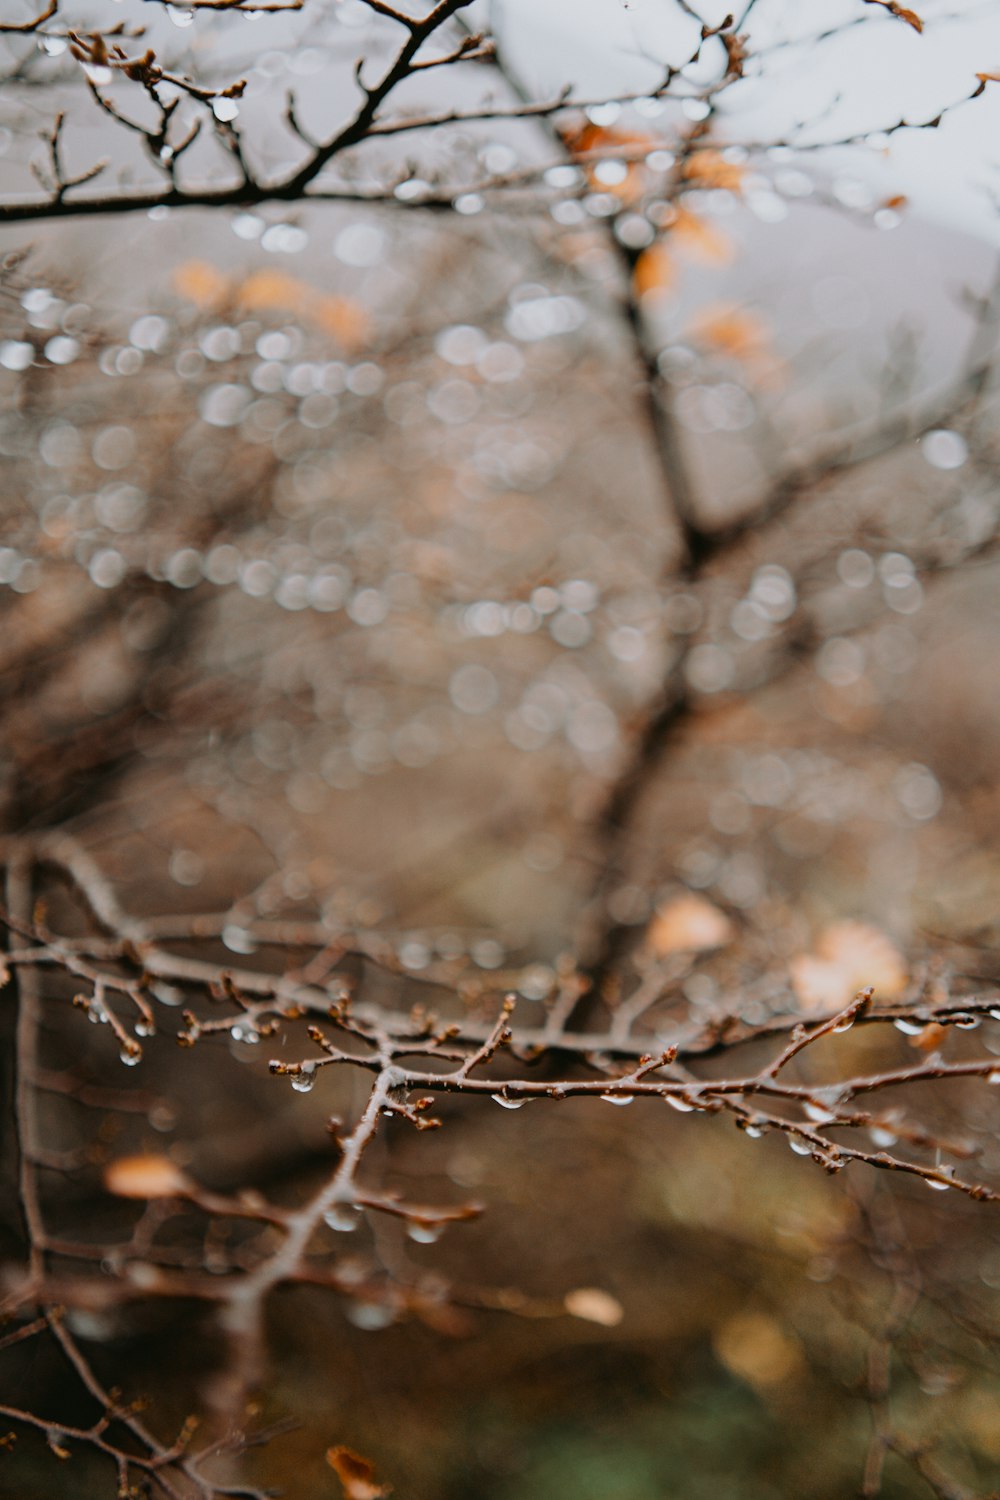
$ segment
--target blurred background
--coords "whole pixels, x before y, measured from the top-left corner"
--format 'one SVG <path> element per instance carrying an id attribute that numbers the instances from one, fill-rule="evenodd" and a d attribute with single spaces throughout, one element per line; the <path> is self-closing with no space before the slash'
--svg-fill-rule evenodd
<path id="1" fill-rule="evenodd" d="M 991 360 L 999 311 L 995 195 L 998 84 L 952 109 L 1000 59 L 995 10 L 969 0 L 919 6 L 925 30 L 861 0 L 760 0 L 743 18 L 750 61 L 704 109 L 728 64 L 716 41 L 657 98 L 666 65 L 683 65 L 721 5 L 508 2 L 469 15 L 496 35 L 499 58 L 419 73 L 392 96 L 396 114 L 516 107 L 572 84 L 582 107 L 541 122 L 504 118 L 372 138 L 336 161 L 326 189 L 381 201 L 293 202 L 4 223 L 0 290 L 2 809 L 4 835 L 71 834 L 136 917 L 220 915 L 212 956 L 258 953 L 255 923 L 286 916 L 370 931 L 395 954 L 394 971 L 359 970 L 361 997 L 406 1009 L 449 963 L 485 1011 L 512 987 L 521 1024 L 538 1025 L 568 964 L 595 963 L 608 1011 L 658 962 L 668 981 L 652 1034 L 690 1018 L 822 1016 L 870 981 L 890 997 L 996 975 L 1000 753 L 997 432 Z M 749 1140 L 725 1120 L 580 1100 L 518 1113 L 455 1099 L 437 1136 L 380 1136 L 369 1170 L 427 1201 L 480 1199 L 486 1215 L 422 1246 L 393 1223 L 327 1236 L 331 1256 L 423 1288 L 407 1308 L 297 1289 L 279 1294 L 258 1421 L 301 1424 L 244 1459 L 240 1474 L 304 1498 L 338 1493 L 323 1450 L 341 1441 L 368 1455 L 399 1496 L 516 1500 L 764 1500 L 859 1493 L 871 1428 L 871 1358 L 903 1287 L 913 1295 L 890 1356 L 896 1426 L 932 1443 L 942 1474 L 888 1457 L 883 1495 L 990 1495 L 1000 1475 L 1000 1388 L 993 1349 L 1000 1264 L 995 1208 L 861 1167 L 828 1179 L 775 1138 Z M 285 174 L 306 149 L 287 121 L 322 139 L 357 106 L 356 57 L 370 80 L 395 53 L 400 29 L 355 0 L 273 16 L 74 0 L 40 33 L 6 36 L 0 120 L 4 199 L 41 195 L 30 169 L 60 108 L 70 171 L 110 159 L 91 192 L 138 192 L 160 180 L 143 136 L 100 110 L 94 93 L 145 120 L 125 81 L 75 60 L 67 29 L 143 24 L 163 66 L 214 88 L 246 76 L 240 100 L 180 98 L 174 127 L 211 115 L 183 163 L 189 181 L 227 181 L 230 125 L 263 178 Z M 306 1099 L 267 1074 L 268 1048 L 217 1037 L 179 1053 L 168 1013 L 117 1108 L 42 1098 L 41 1128 L 74 1168 L 45 1175 L 48 1208 L 67 1238 L 113 1241 L 123 1212 L 99 1187 L 109 1154 L 165 1151 L 214 1191 L 256 1188 L 295 1203 L 325 1175 L 328 1115 L 364 1105 L 352 1079 L 327 1079 Z M 97 1369 L 130 1398 L 146 1392 L 164 1432 L 211 1391 L 219 1338 L 201 1310 L 136 1304 L 70 1313 Z M 916 1094 L 910 1116 L 961 1142 L 988 1183 L 1000 1172 L 992 1092 L 978 1082 Z M 51 984 L 42 1056 L 51 1072 L 122 1090 L 117 1054 Z M 64 1466 L 28 1435 L 2 1460 L 18 1497 L 114 1494 L 107 1470 L 81 1450 Z M 1 1356 L 41 1409 L 76 1410 L 55 1356 L 31 1344 Z M 830 1043 L 836 1065 L 910 1057 L 903 1038 Z M 679 512 L 679 465 L 697 524 Z M 13 1217 L 3 1258 L 21 1254 Z"/>

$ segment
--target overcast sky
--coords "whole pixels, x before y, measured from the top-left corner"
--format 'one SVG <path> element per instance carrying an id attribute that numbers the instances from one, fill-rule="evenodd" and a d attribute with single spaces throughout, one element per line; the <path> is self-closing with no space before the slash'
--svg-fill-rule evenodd
<path id="1" fill-rule="evenodd" d="M 975 73 L 1000 70 L 1000 0 L 910 0 L 927 23 L 923 34 L 854 0 L 758 0 L 753 17 L 753 36 L 758 47 L 781 38 L 820 31 L 838 21 L 866 15 L 866 23 L 822 44 L 788 49 L 769 64 L 765 82 L 746 86 L 729 128 L 733 138 L 774 139 L 800 118 L 818 119 L 805 138 L 826 139 L 857 131 L 875 131 L 901 119 L 925 119 L 975 86 Z M 572 81 L 579 91 L 596 95 L 656 86 L 656 58 L 677 63 L 690 53 L 697 28 L 672 0 L 493 0 L 494 24 L 522 79 L 544 94 Z M 900 132 L 893 137 L 886 166 L 872 154 L 879 179 L 911 198 L 914 209 L 959 228 L 972 229 L 1000 243 L 1000 218 L 994 205 L 1000 198 L 1000 85 L 989 85 L 985 96 L 951 115 L 937 131 Z M 698 9 L 708 20 L 720 21 L 729 7 L 714 0 L 699 0 Z"/>

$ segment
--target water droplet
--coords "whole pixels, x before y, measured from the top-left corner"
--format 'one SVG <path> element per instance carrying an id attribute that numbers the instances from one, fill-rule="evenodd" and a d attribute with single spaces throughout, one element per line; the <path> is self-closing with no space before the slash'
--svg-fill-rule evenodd
<path id="1" fill-rule="evenodd" d="M 407 1235 L 414 1242 L 424 1244 L 434 1244 L 440 1239 L 444 1229 L 444 1225 L 440 1223 L 429 1223 L 425 1221 L 414 1220 L 409 1222 L 407 1226 Z"/>
<path id="2" fill-rule="evenodd" d="M 230 923 L 225 926 L 222 933 L 222 940 L 224 944 L 230 951 L 245 955 L 253 953 L 256 948 L 256 943 L 253 937 L 247 930 L 235 923 Z"/>
<path id="3" fill-rule="evenodd" d="M 813 1148 L 811 1143 L 799 1137 L 793 1135 L 789 1137 L 789 1141 L 790 1149 L 795 1153 L 803 1156 L 812 1154 Z"/>
<path id="4" fill-rule="evenodd" d="M 527 1101 L 524 1099 L 513 1099 L 499 1093 L 492 1096 L 493 1100 L 502 1107 L 512 1110 L 521 1108 Z"/>
<path id="5" fill-rule="evenodd" d="M 888 1129 L 877 1127 L 872 1127 L 869 1132 L 872 1143 L 880 1149 L 887 1149 L 897 1144 L 898 1137 Z"/>
<path id="6" fill-rule="evenodd" d="M 314 1086 L 316 1066 L 315 1062 L 306 1062 L 301 1065 L 300 1072 L 291 1076 L 292 1087 L 295 1091 L 304 1093 L 311 1091 Z"/>
<path id="7" fill-rule="evenodd" d="M 140 1062 L 142 1054 L 140 1049 L 136 1043 L 131 1047 L 123 1047 L 120 1051 L 120 1059 L 123 1064 L 127 1066 L 135 1066 Z"/>
<path id="8" fill-rule="evenodd" d="M 749 1137 L 753 1139 L 760 1139 L 765 1133 L 765 1127 L 753 1124 L 749 1124 L 744 1127 L 744 1133 Z"/>
<path id="9" fill-rule="evenodd" d="M 846 1032 L 852 1028 L 856 1019 L 854 1014 L 846 1017 L 832 1028 L 833 1033 L 837 1034 Z"/>
<path id="10" fill-rule="evenodd" d="M 945 1191 L 949 1189 L 950 1184 L 929 1178 L 924 1178 L 928 1188 L 938 1191 Z"/>
<path id="11" fill-rule="evenodd" d="M 811 1121 L 818 1124 L 827 1124 L 836 1118 L 835 1112 L 807 1101 L 802 1106 L 804 1112 Z"/>
<path id="12" fill-rule="evenodd" d="M 696 1107 L 683 1096 L 672 1094 L 665 1095 L 666 1101 L 670 1106 L 679 1112 L 692 1112 Z"/>
<path id="13" fill-rule="evenodd" d="M 396 1315 L 393 1308 L 384 1304 L 378 1304 L 363 1302 L 356 1302 L 348 1305 L 346 1312 L 347 1319 L 356 1327 L 366 1331 L 376 1331 L 391 1325 L 395 1320 Z"/>
<path id="14" fill-rule="evenodd" d="M 135 1023 L 133 1030 L 136 1036 L 142 1038 L 147 1038 L 155 1035 L 155 1027 L 152 1022 L 139 1021 Z"/>
<path id="15" fill-rule="evenodd" d="M 975 1029 L 980 1025 L 981 1017 L 970 1013 L 955 1013 L 951 1018 L 952 1024 L 961 1029 Z"/>
<path id="16" fill-rule="evenodd" d="M 358 1228 L 360 1221 L 358 1216 L 354 1209 L 347 1205 L 334 1205 L 324 1215 L 324 1221 L 329 1228 L 341 1232 L 353 1232 Z"/>
<path id="17" fill-rule="evenodd" d="M 624 1106 L 633 1102 L 634 1095 L 605 1093 L 600 1096 L 604 1101 L 617 1106 Z"/>
<path id="18" fill-rule="evenodd" d="M 252 1022 L 246 1019 L 235 1022 L 231 1029 L 230 1033 L 233 1040 L 249 1045 L 259 1044 L 260 1037 Z"/>
<path id="19" fill-rule="evenodd" d="M 924 1023 L 915 1023 L 902 1019 L 898 1019 L 893 1022 L 895 1028 L 906 1035 L 919 1035 L 924 1029 Z"/>
<path id="20" fill-rule="evenodd" d="M 1000 1021 L 1000 1009 L 996 1008 L 992 1008 L 989 1010 L 989 1014 L 992 1019 Z"/>
<path id="21" fill-rule="evenodd" d="M 991 1084 L 1000 1084 L 1000 1070 L 993 1070 L 987 1074 L 987 1082 Z"/>

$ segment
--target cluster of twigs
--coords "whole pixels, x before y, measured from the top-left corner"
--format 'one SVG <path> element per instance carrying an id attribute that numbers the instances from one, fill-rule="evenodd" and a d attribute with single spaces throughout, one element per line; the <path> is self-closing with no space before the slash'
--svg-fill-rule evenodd
<path id="1" fill-rule="evenodd" d="M 46 37 L 67 39 L 94 102 L 118 126 L 141 137 L 148 156 L 163 180 L 148 188 L 81 197 L 73 192 L 108 170 L 104 159 L 71 173 L 60 149 L 64 123 L 62 115 L 42 137 L 47 146 L 48 165 L 34 170 L 46 192 L 44 199 L 0 199 L 0 222 L 18 222 L 56 216 L 114 214 L 180 207 L 242 207 L 315 201 L 383 203 L 448 211 L 463 200 L 536 183 L 547 171 L 545 163 L 461 183 L 427 180 L 412 166 L 386 183 L 375 175 L 359 186 L 357 163 L 339 180 L 330 170 L 364 144 L 408 133 L 467 127 L 489 121 L 555 121 L 609 102 L 629 103 L 636 98 L 698 105 L 698 128 L 682 123 L 672 147 L 686 157 L 711 148 L 720 99 L 744 78 L 752 50 L 742 28 L 749 23 L 754 1 L 718 25 L 701 24 L 691 53 L 677 64 L 665 64 L 654 88 L 613 101 L 579 98 L 568 86 L 552 98 L 445 110 L 385 112 L 402 85 L 427 72 L 460 64 L 497 61 L 493 40 L 465 28 L 461 15 L 471 0 L 441 0 L 418 16 L 382 0 L 362 0 L 373 15 L 405 35 L 376 80 L 366 83 L 364 58 L 355 65 L 354 80 L 360 99 L 352 113 L 326 134 L 304 127 L 293 94 L 288 96 L 284 123 L 307 153 L 289 169 L 273 177 L 254 166 L 235 103 L 246 94 L 246 78 L 212 88 L 158 62 L 153 48 L 132 56 L 121 43 L 143 37 L 142 26 L 77 32 L 60 27 L 58 0 L 25 22 L 0 23 L 0 33 L 44 43 Z M 222 183 L 182 181 L 177 170 L 208 122 L 236 179 Z M 885 121 L 879 133 L 938 128 L 944 116 L 981 96 L 992 75 L 981 72 L 966 91 L 924 119 Z M 187 9 L 243 16 L 305 11 L 304 0 L 274 4 L 248 0 L 197 0 Z M 812 150 L 857 143 L 872 132 L 809 140 L 804 130 L 799 139 L 740 142 L 750 157 L 763 163 L 777 145 Z M 138 87 L 155 114 L 150 125 L 124 111 L 107 90 L 111 82 Z M 708 85 L 692 85 L 688 76 L 712 42 L 719 45 L 717 75 Z M 613 159 L 640 163 L 663 149 L 661 141 L 620 143 Z M 202 114 L 176 125 L 177 106 L 184 96 L 202 107 Z M 914 26 L 914 12 L 889 5 L 890 15 Z M 424 49 L 440 35 L 445 50 L 428 58 Z M 693 171 L 688 186 L 695 189 L 699 173 Z M 594 156 L 606 160 L 607 149 Z"/>
<path id="2" fill-rule="evenodd" d="M 443 958 L 414 973 L 388 936 L 323 920 L 228 913 L 157 917 L 129 915 L 91 857 L 58 830 L 61 804 L 31 806 L 31 785 L 23 786 L 5 843 L 8 1000 L 16 993 L 15 1092 L 19 1201 L 27 1264 L 5 1274 L 2 1308 L 13 1325 L 0 1347 L 53 1338 L 98 1412 L 91 1426 L 74 1427 L 5 1401 L 0 1413 L 43 1432 L 56 1455 L 76 1442 L 114 1462 L 121 1497 L 156 1488 L 169 1497 L 257 1496 L 257 1490 L 209 1476 L 247 1443 L 245 1401 L 263 1372 L 265 1313 L 274 1292 L 291 1284 L 322 1288 L 388 1312 L 446 1320 L 449 1307 L 490 1305 L 487 1291 L 358 1271 L 330 1249 L 326 1230 L 349 1231 L 366 1215 L 400 1219 L 419 1240 L 481 1212 L 481 1204 L 412 1202 L 376 1181 L 370 1148 L 380 1130 L 436 1128 L 445 1097 L 484 1098 L 509 1109 L 575 1099 L 662 1101 L 675 1112 L 726 1117 L 751 1140 L 771 1135 L 834 1176 L 853 1163 L 993 1204 L 1000 1190 L 976 1164 L 976 1140 L 937 1129 L 923 1105 L 906 1115 L 911 1088 L 1000 1083 L 998 1058 L 964 1045 L 964 1034 L 1000 1020 L 1000 994 L 971 988 L 933 961 L 905 995 L 886 1002 L 868 987 L 835 1013 L 803 1018 L 792 996 L 764 1020 L 746 1018 L 739 992 L 695 1018 L 676 1005 L 677 972 L 667 963 L 627 964 L 635 929 L 608 914 L 640 804 L 703 700 L 687 669 L 699 635 L 679 647 L 596 822 L 597 875 L 581 918 L 575 954 L 561 965 L 542 1015 L 517 998 L 519 971 L 494 974 Z M 67 116 L 60 113 L 47 137 L 44 196 L 0 204 L 6 221 L 172 207 L 224 207 L 321 199 L 451 209 L 462 195 L 518 190 L 542 179 L 554 161 L 455 185 L 427 180 L 415 194 L 397 192 L 414 174 L 360 188 L 330 174 L 346 151 L 381 138 L 496 120 L 550 121 L 558 161 L 576 172 L 565 193 L 583 197 L 599 162 L 646 163 L 664 141 L 587 140 L 568 123 L 594 102 L 558 97 L 418 115 L 384 112 L 398 87 L 427 69 L 496 60 L 492 43 L 457 26 L 465 0 L 442 0 L 418 19 L 379 0 L 364 2 L 402 41 L 375 82 L 359 64 L 355 112 L 327 133 L 306 132 L 290 99 L 287 118 L 306 155 L 277 180 L 260 174 L 229 105 L 245 97 L 243 79 L 213 89 L 128 47 L 140 30 L 63 31 L 56 0 L 31 18 L 0 25 L 13 38 L 66 37 L 95 102 L 113 123 L 139 135 L 162 180 L 141 190 L 77 196 L 105 165 L 66 166 Z M 169 1153 L 100 1160 L 108 1193 L 146 1205 L 114 1244 L 79 1239 L 50 1228 L 54 1181 L 97 1158 L 64 1155 L 44 1138 L 42 1100 L 63 1093 L 87 1108 L 136 1110 L 137 1099 L 44 1067 L 40 1033 L 51 1016 L 62 1031 L 82 1021 L 69 1006 L 83 1010 L 128 1067 L 167 1042 L 203 1049 L 225 1042 L 288 1054 L 271 1063 L 275 1089 L 328 1089 L 332 1073 L 364 1077 L 368 1097 L 348 1120 L 330 1119 L 329 1159 L 321 1186 L 293 1205 L 268 1200 L 252 1186 L 230 1195 L 208 1191 Z M 693 482 L 635 277 L 640 252 L 613 240 L 623 275 L 622 313 L 631 332 L 663 488 L 664 511 L 677 542 L 670 579 L 698 594 L 749 538 L 776 534 L 803 496 L 947 423 L 967 433 L 973 462 L 987 469 L 992 451 L 979 423 L 993 375 L 997 298 L 983 298 L 965 366 L 955 384 L 919 409 L 877 424 L 780 471 L 748 515 L 711 523 Z M 166 1444 L 98 1378 L 71 1324 L 73 1310 L 120 1308 L 140 1298 L 205 1303 L 226 1340 L 217 1403 L 218 1432 L 197 1448 L 193 1426 Z M 666 138 L 674 159 L 656 192 L 672 212 L 719 166 L 718 97 L 742 78 L 753 54 L 745 35 L 753 0 L 738 17 L 700 31 L 686 64 L 668 67 L 651 97 L 706 106 Z M 863 1493 L 877 1495 L 885 1453 L 906 1457 L 938 1494 L 956 1494 L 924 1451 L 895 1432 L 889 1410 L 890 1343 L 914 1303 L 912 1280 L 901 1274 L 899 1298 L 869 1368 L 869 1398 L 876 1420 Z M 792 581 L 804 604 L 778 633 L 773 651 L 736 690 L 753 691 L 791 670 L 821 637 L 808 604 L 812 561 Z M 237 176 L 221 185 L 183 181 L 178 167 L 209 119 Z M 927 546 L 914 565 L 924 581 L 993 551 L 994 532 L 962 549 Z M 192 0 L 190 10 L 248 14 L 303 10 L 305 0 Z M 696 89 L 684 75 L 710 42 L 721 49 L 716 83 Z M 123 752 L 109 752 L 106 724 L 87 775 L 114 782 Z M 399 1005 L 369 998 L 365 982 L 374 971 L 392 980 Z M 130 115 L 110 88 L 141 94 L 154 123 Z M 937 126 L 944 110 L 929 119 L 886 123 L 885 132 Z M 818 1084 L 810 1063 L 821 1054 L 838 1062 L 833 1081 L 826 1066 Z M 915 31 L 913 11 L 871 0 Z M 180 123 L 181 96 L 203 113 Z M 441 36 L 445 51 L 429 58 L 424 47 Z M 257 968 L 229 955 L 266 954 Z M 954 108 L 984 91 L 982 76 Z M 751 156 L 776 142 L 746 144 Z"/>
<path id="3" fill-rule="evenodd" d="M 868 987 L 840 1011 L 812 1022 L 779 1012 L 761 1024 L 741 1018 L 738 998 L 708 1021 L 692 1022 L 668 1003 L 672 985 L 656 965 L 614 1007 L 604 1030 L 583 1032 L 576 1025 L 587 979 L 565 966 L 541 1024 L 524 1023 L 515 993 L 500 997 L 494 977 L 432 970 L 419 976 L 428 998 L 406 1011 L 367 1002 L 359 976 L 371 965 L 413 984 L 390 942 L 317 922 L 241 920 L 239 946 L 273 954 L 273 967 L 253 968 L 210 956 L 231 923 L 231 915 L 139 920 L 127 915 L 91 860 L 64 835 L 7 842 L 6 963 L 18 996 L 16 1119 L 20 1150 L 19 1197 L 31 1254 L 24 1272 L 8 1273 L 3 1306 L 16 1325 L 4 1345 L 47 1334 L 54 1337 L 101 1411 L 91 1428 L 71 1427 L 5 1402 L 3 1415 L 42 1430 L 56 1453 L 72 1442 L 90 1445 L 116 1462 L 122 1496 L 143 1476 L 169 1495 L 254 1495 L 256 1491 L 207 1478 L 213 1460 L 243 1444 L 241 1413 L 263 1371 L 265 1310 L 274 1290 L 294 1283 L 324 1289 L 387 1309 L 389 1316 L 425 1315 L 427 1303 L 483 1305 L 483 1292 L 372 1274 L 364 1277 L 329 1249 L 323 1230 L 355 1229 L 363 1214 L 402 1219 L 415 1239 L 435 1239 L 443 1227 L 481 1213 L 478 1202 L 427 1204 L 385 1191 L 366 1169 L 369 1147 L 395 1120 L 423 1131 L 441 1125 L 434 1109 L 445 1096 L 486 1098 L 508 1109 L 576 1098 L 626 1105 L 639 1098 L 662 1101 L 676 1111 L 726 1116 L 750 1139 L 775 1135 L 832 1175 L 855 1163 L 990 1202 L 1000 1201 L 1000 1190 L 969 1173 L 977 1148 L 972 1139 L 950 1139 L 893 1104 L 915 1085 L 1000 1081 L 997 1056 L 953 1048 L 951 1038 L 1000 1020 L 1000 991 L 954 993 L 941 966 L 900 1000 L 884 1005 Z M 328 1070 L 360 1072 L 369 1078 L 367 1099 L 352 1120 L 330 1119 L 330 1163 L 321 1185 L 293 1207 L 270 1201 L 254 1188 L 229 1196 L 207 1191 L 167 1154 L 106 1160 L 104 1182 L 110 1193 L 147 1204 L 127 1235 L 115 1243 L 74 1240 L 47 1227 L 48 1184 L 68 1166 L 44 1141 L 39 1104 L 54 1089 L 105 1109 L 114 1091 L 93 1091 L 44 1069 L 39 1061 L 39 1029 L 68 984 L 90 1020 L 106 1025 L 109 1043 L 129 1066 L 161 1037 L 188 1048 L 221 1038 L 273 1050 L 300 1037 L 301 1057 L 271 1061 L 270 1072 L 302 1094 L 325 1086 Z M 100 1384 L 66 1321 L 67 1309 L 111 1309 L 147 1298 L 207 1303 L 224 1335 L 225 1438 L 192 1452 L 193 1426 L 167 1446 Z M 854 1028 L 879 1035 L 901 1031 L 918 1046 L 915 1062 L 885 1054 L 877 1067 L 834 1049 L 840 1068 L 817 1084 L 808 1060 Z M 57 933 L 45 913 L 53 875 L 71 894 L 78 918 Z M 906 1447 L 882 1422 L 879 1453 Z M 224 1222 L 241 1226 L 229 1241 L 212 1230 Z M 187 1227 L 181 1246 L 172 1232 L 179 1215 Z M 873 1375 L 883 1407 L 885 1375 Z"/>

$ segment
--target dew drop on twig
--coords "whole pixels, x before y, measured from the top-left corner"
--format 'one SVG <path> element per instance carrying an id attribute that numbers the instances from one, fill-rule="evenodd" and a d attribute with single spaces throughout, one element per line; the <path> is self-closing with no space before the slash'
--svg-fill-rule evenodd
<path id="1" fill-rule="evenodd" d="M 416 1243 L 427 1244 L 434 1244 L 440 1239 L 444 1229 L 444 1225 L 440 1223 L 429 1223 L 425 1221 L 414 1220 L 408 1223 L 406 1232 L 409 1238 Z"/>
<path id="2" fill-rule="evenodd" d="M 324 1215 L 324 1221 L 329 1228 L 341 1232 L 354 1232 L 358 1227 L 360 1221 L 355 1211 L 347 1205 L 334 1205 Z"/>
<path id="3" fill-rule="evenodd" d="M 304 1093 L 309 1091 L 314 1087 L 316 1064 L 312 1062 L 306 1062 L 301 1065 L 300 1073 L 291 1075 L 291 1085 L 295 1091 Z"/>

